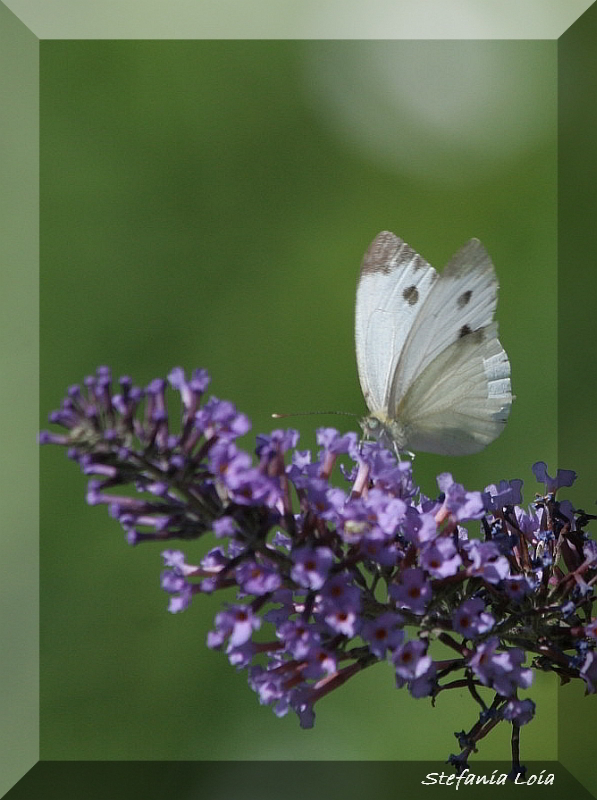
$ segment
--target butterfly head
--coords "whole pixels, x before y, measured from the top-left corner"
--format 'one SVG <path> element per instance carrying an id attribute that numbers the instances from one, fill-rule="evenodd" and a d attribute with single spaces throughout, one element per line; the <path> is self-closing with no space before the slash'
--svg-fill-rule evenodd
<path id="1" fill-rule="evenodd" d="M 366 439 L 373 439 L 378 441 L 388 448 L 402 450 L 406 447 L 406 433 L 403 425 L 396 419 L 383 418 L 380 416 L 373 414 L 360 420 L 360 424 Z"/>

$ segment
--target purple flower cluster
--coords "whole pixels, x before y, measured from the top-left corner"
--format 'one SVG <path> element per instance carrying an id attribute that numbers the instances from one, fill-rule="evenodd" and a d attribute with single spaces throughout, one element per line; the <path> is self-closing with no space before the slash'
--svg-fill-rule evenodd
<path id="1" fill-rule="evenodd" d="M 597 691 L 597 620 L 591 616 L 594 585 L 597 580 L 597 544 L 583 531 L 592 516 L 555 497 L 559 488 L 572 485 L 575 473 L 560 469 L 552 479 L 541 461 L 532 470 L 545 489 L 526 509 L 522 508 L 522 480 L 502 481 L 481 491 L 466 491 L 447 472 L 439 476 L 437 497 L 425 497 L 414 482 L 412 466 L 381 446 L 329 428 L 317 431 L 318 454 L 297 450 L 298 432 L 280 429 L 257 437 L 256 461 L 235 442 L 250 429 L 250 421 L 229 402 L 203 397 L 209 381 L 206 371 L 197 369 L 189 379 L 178 367 L 167 378 L 181 398 L 180 433 L 170 432 L 165 380 L 153 380 L 144 392 L 124 376 L 115 395 L 109 369 L 102 367 L 80 387 L 71 387 L 61 408 L 49 420 L 67 429 L 65 434 L 41 433 L 40 442 L 62 445 L 90 478 L 87 497 L 90 504 L 105 503 L 124 528 L 129 542 L 187 540 L 211 533 L 219 541 L 197 564 L 189 564 L 180 549 L 166 549 L 161 584 L 170 597 L 170 612 L 186 610 L 197 594 L 233 589 L 237 596 L 217 613 L 207 647 L 225 650 L 231 665 L 248 670 L 249 686 L 279 716 L 295 710 L 303 727 L 313 726 L 316 702 L 360 671 L 386 658 L 394 665 L 396 686 L 406 686 L 414 697 L 435 697 L 447 688 L 466 687 L 482 711 L 470 732 L 457 734 L 463 751 L 452 759 L 463 766 L 476 744 L 501 720 L 508 720 L 516 732 L 534 716 L 534 703 L 517 695 L 532 684 L 532 667 L 556 672 L 562 680 L 583 679 L 589 693 Z M 113 491 L 127 486 L 137 489 L 132 498 Z M 440 659 L 438 641 L 455 654 Z M 492 689 L 494 700 L 488 706 L 481 693 Z M 333 473 L 345 488 L 331 484 Z"/>

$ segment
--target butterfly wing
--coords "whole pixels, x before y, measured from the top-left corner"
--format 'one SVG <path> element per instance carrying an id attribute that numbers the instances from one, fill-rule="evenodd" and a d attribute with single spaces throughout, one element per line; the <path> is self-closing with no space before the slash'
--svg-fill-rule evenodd
<path id="1" fill-rule="evenodd" d="M 413 320 L 392 376 L 392 387 L 388 405 L 390 412 L 397 410 L 401 400 L 413 382 L 438 355 L 469 332 L 488 326 L 492 322 L 497 305 L 498 281 L 489 255 L 478 239 L 472 239 L 453 256 L 435 282 Z"/>
<path id="2" fill-rule="evenodd" d="M 438 274 L 428 263 L 400 238 L 385 230 L 376 236 L 365 255 L 362 264 L 357 288 L 355 318 L 355 336 L 358 371 L 364 398 L 371 412 L 387 411 L 397 366 L 419 310 L 429 295 Z"/>
<path id="3" fill-rule="evenodd" d="M 399 419 L 405 428 L 409 448 L 451 455 L 474 453 L 480 450 L 500 434 L 508 417 L 512 401 L 509 360 L 498 339 L 497 323 L 492 321 L 497 305 L 498 281 L 491 261 L 483 245 L 473 238 L 453 257 L 434 284 L 410 329 L 394 373 L 387 414 Z"/>
<path id="4" fill-rule="evenodd" d="M 509 360 L 497 337 L 496 322 L 460 338 L 438 354 L 409 387 L 398 412 L 405 429 L 408 447 L 416 451 L 424 451 L 447 455 L 463 455 L 478 452 L 497 437 L 503 429 L 509 414 L 512 401 Z"/>

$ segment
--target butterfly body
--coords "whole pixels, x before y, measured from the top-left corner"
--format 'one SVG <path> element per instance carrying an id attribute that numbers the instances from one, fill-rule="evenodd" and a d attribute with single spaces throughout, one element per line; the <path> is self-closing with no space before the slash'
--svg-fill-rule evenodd
<path id="1" fill-rule="evenodd" d="M 387 447 L 394 447 L 399 451 L 405 451 L 407 444 L 407 433 L 401 422 L 397 419 L 390 419 L 382 411 L 365 417 L 360 421 L 361 427 L 366 438 L 371 438 L 379 440 Z"/>
<path id="2" fill-rule="evenodd" d="M 478 452 L 500 434 L 508 417 L 512 401 L 509 360 L 497 337 L 497 324 L 493 319 L 497 303 L 498 283 L 492 263 L 483 245 L 476 239 L 471 240 L 451 259 L 441 275 L 399 237 L 385 230 L 376 237 L 364 257 L 358 282 L 355 321 L 355 336 L 359 379 L 370 414 L 361 423 L 366 436 L 378 439 L 397 448 L 456 455 Z"/>

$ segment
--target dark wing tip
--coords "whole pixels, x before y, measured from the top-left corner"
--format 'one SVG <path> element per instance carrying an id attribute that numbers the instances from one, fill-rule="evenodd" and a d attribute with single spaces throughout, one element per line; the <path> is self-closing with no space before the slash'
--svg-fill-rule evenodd
<path id="1" fill-rule="evenodd" d="M 361 266 L 361 276 L 368 273 L 381 272 L 388 273 L 395 265 L 395 258 L 399 252 L 401 262 L 406 256 L 409 260 L 416 255 L 415 251 L 399 237 L 388 231 L 382 231 L 374 239 L 365 254 Z"/>

